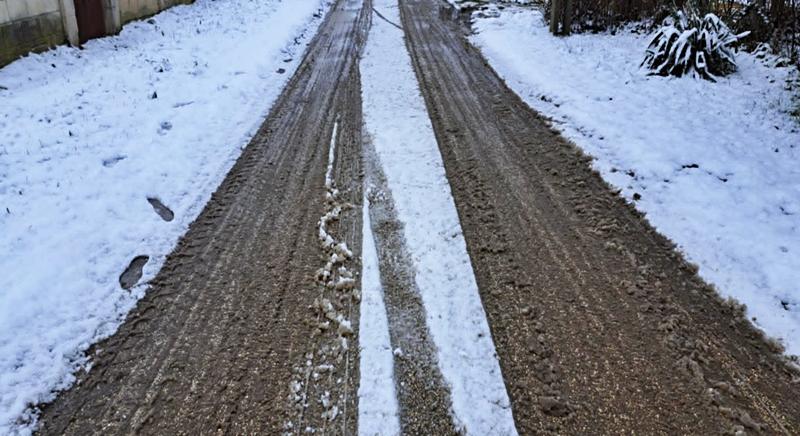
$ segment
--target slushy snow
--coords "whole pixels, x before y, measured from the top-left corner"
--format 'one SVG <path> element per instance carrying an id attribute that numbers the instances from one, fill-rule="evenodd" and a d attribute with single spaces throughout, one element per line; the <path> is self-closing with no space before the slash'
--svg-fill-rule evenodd
<path id="1" fill-rule="evenodd" d="M 327 7 L 326 0 L 199 0 L 192 5 L 175 7 L 147 20 L 127 24 L 120 35 L 87 42 L 84 50 L 62 47 L 16 61 L 0 71 L 0 434 L 30 434 L 35 427 L 36 412 L 31 406 L 54 398 L 55 392 L 74 383 L 73 372 L 89 361 L 83 354 L 91 344 L 113 333 L 144 292 L 169 252 L 200 211 L 264 119 L 270 107 L 297 66 Z M 139 285 L 128 292 L 121 289 L 117 278 L 136 255 L 150 256 Z M 155 212 L 147 197 L 158 199 L 174 212 L 175 219 L 166 223 Z"/>
<path id="2" fill-rule="evenodd" d="M 621 189 L 624 196 L 635 203 L 661 233 L 675 241 L 688 258 L 700 266 L 700 275 L 715 286 L 723 296 L 736 298 L 747 306 L 750 318 L 768 334 L 782 340 L 789 354 L 800 354 L 800 170 L 800 133 L 798 123 L 787 114 L 795 103 L 785 84 L 794 72 L 786 68 L 770 68 L 750 54 L 738 53 L 739 72 L 713 83 L 702 80 L 653 77 L 638 69 L 650 37 L 625 31 L 615 35 L 577 35 L 560 39 L 549 34 L 540 11 L 513 7 L 502 10 L 496 18 L 476 18 L 472 42 L 480 48 L 492 66 L 531 107 L 552 118 L 554 126 L 595 158 L 594 166 L 608 182 Z"/>

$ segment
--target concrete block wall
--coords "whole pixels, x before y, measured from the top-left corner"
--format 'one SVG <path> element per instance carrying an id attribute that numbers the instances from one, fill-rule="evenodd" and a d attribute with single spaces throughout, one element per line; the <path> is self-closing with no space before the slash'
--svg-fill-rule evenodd
<path id="1" fill-rule="evenodd" d="M 0 66 L 4 65 L 29 52 L 44 50 L 67 41 L 59 0 L 0 0 Z"/>

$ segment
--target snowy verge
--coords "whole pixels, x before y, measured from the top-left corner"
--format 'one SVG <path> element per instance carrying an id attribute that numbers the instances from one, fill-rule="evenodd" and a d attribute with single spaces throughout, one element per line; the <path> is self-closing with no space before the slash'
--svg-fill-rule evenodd
<path id="1" fill-rule="evenodd" d="M 469 434 L 482 435 L 496 434 L 509 435 L 516 434 L 509 401 L 489 328 L 481 302 L 460 224 L 432 126 L 404 42 L 403 32 L 382 19 L 375 19 L 360 63 L 364 120 L 394 199 L 398 218 L 404 225 L 404 235 L 415 271 L 415 278 L 426 313 L 426 322 L 437 350 L 437 360 L 444 379 L 450 388 L 455 422 Z M 397 0 L 374 0 L 374 8 L 391 22 L 400 23 Z"/>
<path id="2" fill-rule="evenodd" d="M 29 56 L 0 69 L 0 335 L 0 434 L 29 434 L 35 426 L 36 411 L 30 406 L 54 399 L 55 392 L 74 383 L 73 372 L 88 362 L 83 353 L 91 344 L 113 333 L 158 271 L 168 253 L 200 211 L 264 119 L 284 85 L 295 70 L 329 3 L 325 0 L 199 0 L 191 5 L 174 7 L 147 20 L 129 23 L 118 36 L 89 41 L 83 50 L 64 47 Z M 117 278 L 136 255 L 150 256 L 141 283 L 130 291 L 122 291 Z M 148 197 L 159 200 L 174 212 L 174 221 L 163 221 L 148 201 Z"/>
<path id="3" fill-rule="evenodd" d="M 368 210 L 367 190 L 365 186 L 362 214 L 363 218 L 362 268 L 362 285 L 359 328 L 360 374 L 358 397 L 358 432 L 360 436 L 391 435 L 400 435 L 400 430 L 398 406 L 394 383 L 394 359 L 390 341 L 388 322 L 380 279 L 379 263 Z"/>
<path id="4" fill-rule="evenodd" d="M 615 35 L 578 35 L 563 39 L 549 36 L 540 11 L 508 7 L 495 18 L 476 18 L 471 41 L 480 48 L 492 66 L 531 107 L 552 118 L 554 126 L 595 158 L 594 167 L 642 211 L 659 231 L 677 243 L 688 259 L 699 265 L 701 277 L 714 284 L 723 296 L 736 298 L 748 307 L 748 315 L 768 334 L 782 340 L 789 354 L 800 354 L 800 181 L 800 134 L 796 120 L 788 115 L 794 100 L 785 84 L 795 71 L 768 67 L 754 56 L 743 52 L 738 55 L 739 72 L 715 83 L 687 78 L 648 77 L 639 68 L 649 37 L 630 33 Z"/>

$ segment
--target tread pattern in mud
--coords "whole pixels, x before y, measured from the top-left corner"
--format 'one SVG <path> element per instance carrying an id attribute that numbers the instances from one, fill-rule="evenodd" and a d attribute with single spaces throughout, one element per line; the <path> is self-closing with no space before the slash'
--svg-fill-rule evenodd
<path id="1" fill-rule="evenodd" d="M 673 245 L 658 234 L 591 169 L 590 159 L 548 126 L 548 122 L 529 108 L 503 84 L 479 53 L 466 41 L 463 21 L 453 20 L 443 3 L 427 0 L 401 0 L 401 15 L 417 76 L 436 132 L 495 343 L 520 434 L 616 434 L 624 432 L 647 434 L 705 434 L 767 431 L 788 434 L 800 432 L 800 403 L 796 396 L 796 375 L 777 353 L 777 348 L 752 328 L 736 305 L 722 300 L 676 252 Z"/>
<path id="2" fill-rule="evenodd" d="M 329 337 L 315 333 L 318 312 L 312 307 L 320 292 L 315 276 L 324 255 L 318 239 L 318 221 L 326 212 L 325 174 L 332 129 L 338 119 L 340 126 L 335 173 L 342 201 L 361 202 L 360 138 L 361 120 L 357 60 L 368 23 L 358 1 L 340 0 L 334 5 L 312 41 L 299 68 L 276 103 L 266 121 L 163 266 L 150 289 L 114 335 L 91 349 L 92 369 L 79 375 L 79 382 L 42 410 L 40 434 L 281 434 L 296 415 L 291 398 L 295 367 L 306 363 L 308 355 L 327 347 Z M 335 428 L 337 432 L 355 433 L 358 375 L 358 347 L 350 347 L 342 362 L 303 387 L 313 399 L 304 410 L 303 428 Z M 360 250 L 360 214 L 343 214 L 332 230 L 355 251 Z M 336 416 L 331 417 L 331 404 L 337 407 Z M 357 322 L 357 306 L 351 313 Z M 327 391 L 328 401 L 320 401 Z"/>

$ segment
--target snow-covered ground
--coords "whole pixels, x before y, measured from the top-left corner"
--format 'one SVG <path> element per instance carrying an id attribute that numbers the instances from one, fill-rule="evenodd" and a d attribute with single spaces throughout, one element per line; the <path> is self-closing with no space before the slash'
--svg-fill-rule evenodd
<path id="1" fill-rule="evenodd" d="M 787 114 L 793 106 L 792 93 L 784 88 L 793 70 L 769 68 L 751 54 L 738 54 L 739 72 L 715 83 L 687 78 L 649 77 L 639 69 L 649 37 L 626 32 L 615 35 L 577 35 L 562 39 L 549 36 L 540 11 L 511 7 L 500 12 L 497 18 L 476 18 L 472 42 L 480 48 L 493 67 L 530 106 L 552 118 L 555 126 L 596 159 L 595 167 L 631 201 L 642 196 L 635 204 L 658 230 L 676 242 L 690 260 L 700 265 L 700 274 L 722 293 L 747 305 L 749 316 L 769 334 L 782 340 L 789 354 L 800 354 L 800 167 L 800 125 Z"/>
<path id="2" fill-rule="evenodd" d="M 52 399 L 56 390 L 66 388 L 75 380 L 71 373 L 87 362 L 82 353 L 94 342 L 112 333 L 140 297 L 168 253 L 209 198 L 261 122 L 299 62 L 329 3 L 325 0 L 199 0 L 194 4 L 170 9 L 148 20 L 127 24 L 119 36 L 90 41 L 83 50 L 64 47 L 17 61 L 0 70 L 0 434 L 29 434 L 35 423 L 33 404 Z M 139 285 L 128 292 L 120 288 L 118 277 L 136 255 L 150 256 Z M 158 198 L 175 212 L 174 221 L 162 221 L 146 198 Z"/>
<path id="3" fill-rule="evenodd" d="M 403 39 L 403 31 L 375 16 L 360 66 L 365 127 L 371 138 L 394 200 L 399 221 L 404 224 L 406 244 L 415 270 L 415 278 L 426 313 L 426 322 L 437 350 L 437 360 L 444 379 L 450 388 L 455 422 L 469 434 L 482 435 L 497 434 L 516 435 L 509 400 L 485 315 L 437 142 Z M 375 0 L 373 5 L 382 16 L 394 23 L 400 23 L 397 0 Z"/>
<path id="4" fill-rule="evenodd" d="M 483 6 L 487 6 L 493 10 L 496 10 L 491 3 L 491 0 L 447 0 L 452 6 L 458 9 L 472 9 L 479 8 Z M 504 0 L 504 3 L 508 3 L 517 4 L 527 5 L 532 3 L 536 0 Z"/>

